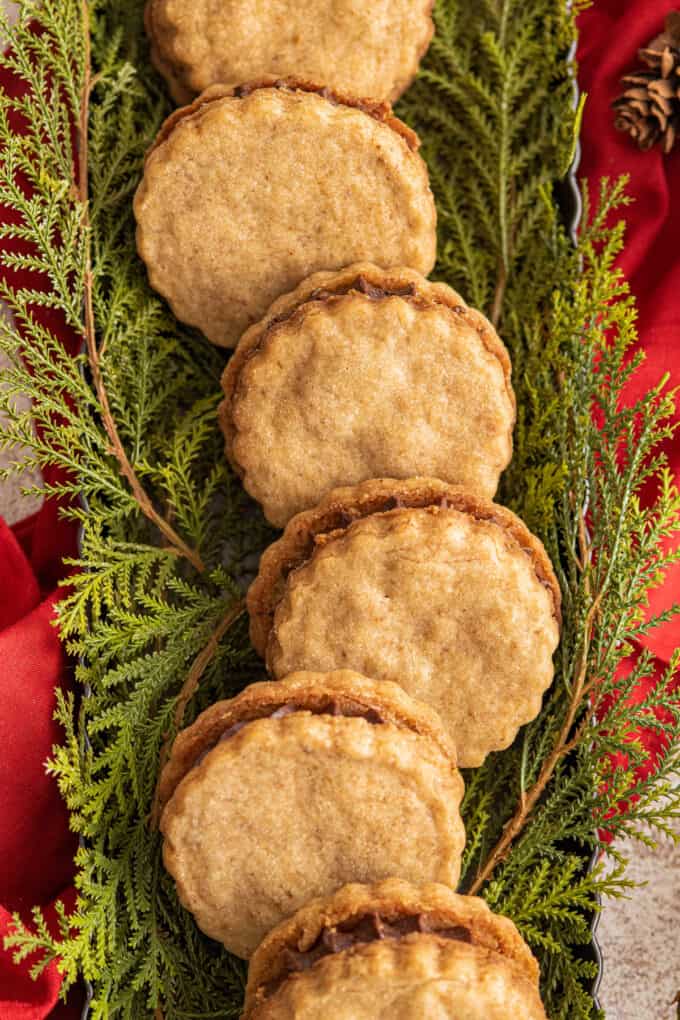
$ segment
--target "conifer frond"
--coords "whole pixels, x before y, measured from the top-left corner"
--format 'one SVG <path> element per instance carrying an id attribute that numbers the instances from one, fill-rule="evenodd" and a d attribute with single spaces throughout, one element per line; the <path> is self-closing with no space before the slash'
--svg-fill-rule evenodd
<path id="1" fill-rule="evenodd" d="M 225 463 L 215 417 L 224 354 L 178 323 L 150 288 L 135 249 L 131 203 L 147 149 L 170 106 L 148 59 L 140 0 L 29 0 L 1 61 L 25 83 L 15 96 L 0 95 L 0 202 L 13 212 L 0 225 L 4 267 L 33 272 L 31 285 L 19 288 L 10 272 L 0 294 L 15 314 L 0 326 L 0 346 L 11 358 L 0 397 L 11 422 L 2 442 L 28 445 L 30 466 L 60 465 L 69 475 L 49 492 L 85 499 L 68 510 L 82 522 L 82 551 L 58 616 L 88 698 L 58 695 L 58 716 L 66 733 L 50 764 L 79 835 L 76 911 L 51 934 L 39 912 L 7 940 L 38 969 L 56 958 L 69 986 L 81 975 L 94 983 L 93 1018 L 239 1016 L 245 968 L 198 932 L 162 867 L 155 814 L 158 767 L 178 727 L 211 702 L 262 676 L 239 603 L 258 554 L 274 536 Z M 680 508 L 661 444 L 672 435 L 673 395 L 662 382 L 631 407 L 623 404 L 623 387 L 637 370 L 635 305 L 613 263 L 625 240 L 610 216 L 626 202 L 624 182 L 604 182 L 594 209 L 584 192 L 585 218 L 577 251 L 566 236 L 553 194 L 571 159 L 578 119 L 568 58 L 579 3 L 437 0 L 437 33 L 422 71 L 398 110 L 421 134 L 439 212 L 439 276 L 496 320 L 512 355 L 518 406 L 515 453 L 501 496 L 543 538 L 558 572 L 564 599 L 564 633 L 556 658 L 557 675 L 539 717 L 520 733 L 513 747 L 466 775 L 464 887 L 478 887 L 493 908 L 514 918 L 542 962 L 542 992 L 552 1019 L 591 1020 L 597 1015 L 589 989 L 595 969 L 586 952 L 599 895 L 626 894 L 625 860 L 612 851 L 613 867 L 587 870 L 589 856 L 602 847 L 598 829 L 651 842 L 680 815 L 678 784 L 680 711 L 674 689 L 677 658 L 654 684 L 655 661 L 637 642 L 678 612 L 678 606 L 650 615 L 647 596 L 679 556 L 673 549 Z M 86 195 L 72 140 L 88 105 Z M 65 327 L 89 341 L 86 352 L 74 358 L 57 340 Z M 653 765 L 637 733 L 642 728 L 660 739 Z M 32 412 L 16 411 L 15 396 L 30 395 Z M 89 17 L 91 63 L 83 14 Z"/>

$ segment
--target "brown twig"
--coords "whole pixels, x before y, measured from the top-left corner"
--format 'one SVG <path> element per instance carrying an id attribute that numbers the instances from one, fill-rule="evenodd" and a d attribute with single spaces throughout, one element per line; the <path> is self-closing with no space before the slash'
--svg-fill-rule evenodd
<path id="1" fill-rule="evenodd" d="M 129 484 L 133 495 L 141 511 L 159 530 L 166 538 L 172 551 L 185 558 L 200 572 L 204 572 L 205 568 L 199 553 L 188 545 L 156 510 L 130 462 L 120 438 L 110 406 L 101 368 L 101 359 L 96 340 L 96 330 L 93 303 L 93 279 L 90 244 L 88 240 L 84 281 L 85 337 L 88 359 L 95 389 L 99 402 L 102 421 L 110 442 L 111 451 L 118 461 L 120 472 Z M 88 131 L 90 96 L 97 79 L 91 75 L 91 56 L 88 0 L 81 0 L 85 45 L 85 73 L 81 101 L 78 147 L 78 173 L 77 190 L 82 209 L 82 224 L 89 233 L 89 211 Z"/>
<path id="2" fill-rule="evenodd" d="M 501 316 L 504 297 L 507 284 L 507 270 L 504 260 L 501 259 L 500 263 L 496 288 L 492 307 L 490 315 L 490 319 L 495 329 L 499 326 Z"/>
<path id="3" fill-rule="evenodd" d="M 508 281 L 509 270 L 515 239 L 515 229 L 508 230 L 507 221 L 508 198 L 512 202 L 516 196 L 514 182 L 510 182 L 509 195 L 506 191 L 506 182 L 508 177 L 505 158 L 502 151 L 500 166 L 499 216 L 500 224 L 500 242 L 501 252 L 499 258 L 496 286 L 490 316 L 494 328 L 498 329 L 502 315 L 503 307 Z M 505 0 L 499 0 L 504 11 L 501 16 L 502 24 L 505 25 L 507 12 L 505 5 Z"/>
<path id="4" fill-rule="evenodd" d="M 476 895 L 488 881 L 498 865 L 506 858 L 512 845 L 523 829 L 535 806 L 547 787 L 560 760 L 574 749 L 585 732 L 585 725 L 591 722 L 594 710 L 592 706 L 574 735 L 569 739 L 580 707 L 592 689 L 592 683 L 587 683 L 588 662 L 591 639 L 601 600 L 601 593 L 598 593 L 591 605 L 586 618 L 584 638 L 577 676 L 573 686 L 568 710 L 552 751 L 544 763 L 536 781 L 529 791 L 522 791 L 515 814 L 505 826 L 501 837 L 479 870 L 469 890 L 470 895 Z M 579 523 L 579 538 L 581 561 L 585 564 L 589 564 L 591 552 L 585 522 L 581 519 Z"/>
<path id="5" fill-rule="evenodd" d="M 205 646 L 194 660 L 178 696 L 173 717 L 173 733 L 176 733 L 182 724 L 187 705 L 197 690 L 201 677 L 216 652 L 222 638 L 227 631 L 245 611 L 245 599 L 240 599 L 237 603 L 231 606 L 216 628 Z M 161 774 L 168 760 L 173 738 L 169 735 L 165 740 L 160 754 L 159 777 L 154 795 L 150 818 L 151 829 L 156 829 L 160 820 L 161 807 L 159 794 Z"/>
<path id="6" fill-rule="evenodd" d="M 591 597 L 590 577 L 588 571 L 592 561 L 592 550 L 591 545 L 588 539 L 585 519 L 583 513 L 579 513 L 578 529 L 580 558 L 579 556 L 580 569 L 584 577 L 584 586 L 587 597 Z"/>

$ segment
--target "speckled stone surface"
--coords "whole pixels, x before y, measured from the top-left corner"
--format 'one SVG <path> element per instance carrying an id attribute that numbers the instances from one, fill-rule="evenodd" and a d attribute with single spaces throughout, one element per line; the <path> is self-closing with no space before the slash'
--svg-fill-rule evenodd
<path id="1" fill-rule="evenodd" d="M 608 1020 L 676 1020 L 676 1008 L 672 1003 L 680 987 L 680 938 L 677 931 L 680 918 L 680 847 L 665 839 L 655 851 L 626 839 L 616 847 L 631 861 L 627 877 L 640 884 L 631 894 L 629 899 L 605 901 L 597 933 L 604 959 L 604 969 L 600 997 Z M 676 829 L 680 836 L 680 822 Z"/>

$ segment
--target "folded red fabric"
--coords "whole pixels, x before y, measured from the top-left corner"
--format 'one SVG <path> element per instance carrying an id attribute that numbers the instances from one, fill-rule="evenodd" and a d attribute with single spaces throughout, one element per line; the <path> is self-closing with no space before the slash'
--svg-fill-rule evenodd
<path id="1" fill-rule="evenodd" d="M 0 1020 L 43 1020 L 46 1016 L 56 1020 L 78 1020 L 82 1012 L 82 995 L 70 997 L 68 1004 L 57 1001 L 62 980 L 55 964 L 51 964 L 36 982 L 30 976 L 31 961 L 25 961 L 17 967 L 9 953 L 0 953 Z M 11 915 L 0 906 L 0 938 L 11 928 Z M 59 896 L 68 910 L 73 910 L 76 896 L 72 888 L 68 888 Z M 55 923 L 54 907 L 51 903 L 42 908 L 49 922 Z"/>
<path id="2" fill-rule="evenodd" d="M 45 775 L 44 764 L 60 734 L 52 719 L 55 688 L 67 682 L 68 667 L 52 623 L 56 581 L 64 574 L 63 556 L 73 551 L 74 529 L 60 520 L 52 501 L 12 532 L 0 521 L 0 851 L 3 867 L 0 877 L 0 940 L 9 927 L 9 910 L 24 910 L 33 903 L 49 904 L 65 890 L 67 904 L 73 902 L 69 886 L 74 845 L 55 783 Z M 659 150 L 641 154 L 626 136 L 615 133 L 610 105 L 618 92 L 618 78 L 636 63 L 636 51 L 658 32 L 669 9 L 669 0 L 601 0 L 581 18 L 580 85 L 589 95 L 584 121 L 581 172 L 595 188 L 600 177 L 629 173 L 635 203 L 627 212 L 629 228 L 626 250 L 620 261 L 639 300 L 641 341 L 649 357 L 629 392 L 631 400 L 673 368 L 680 346 L 680 260 L 676 241 L 680 235 L 680 201 L 672 202 L 673 190 L 680 197 L 680 149 L 665 159 Z M 0 948 L 0 1020 L 42 1020 L 47 1016 L 67 1018 L 77 1015 L 77 1007 L 56 1006 L 60 977 L 52 965 L 36 983 L 29 978 L 27 965 L 17 968 Z M 645 642 L 663 665 L 678 642 L 678 627 L 668 626 Z M 663 591 L 652 596 L 652 608 L 680 598 L 680 566 L 671 574 Z M 680 474 L 680 447 L 677 443 L 669 452 L 676 477 Z M 74 351 L 79 339 L 63 330 L 64 342 Z M 14 83 L 0 77 L 0 88 L 11 89 Z"/>
<path id="3" fill-rule="evenodd" d="M 70 670 L 54 624 L 55 591 L 43 598 L 37 574 L 14 533 L 0 517 L 0 792 L 0 861 L 0 940 L 10 931 L 12 912 L 18 911 L 28 921 L 33 904 L 42 904 L 51 917 L 54 898 L 60 897 L 71 908 L 74 898 L 71 887 L 75 838 L 68 828 L 67 812 L 52 779 L 47 775 L 44 764 L 53 746 L 64 736 L 54 721 L 55 690 L 69 682 Z M 55 965 L 51 965 L 36 983 L 29 977 L 30 961 L 17 969 L 8 952 L 0 952 L 0 1020 L 40 1020 L 47 1016 L 74 1016 L 73 1011 L 55 1007 L 61 981 Z M 53 512 L 49 507 L 18 530 L 29 550 L 44 518 Z M 43 551 L 39 548 L 37 561 L 44 565 Z"/>

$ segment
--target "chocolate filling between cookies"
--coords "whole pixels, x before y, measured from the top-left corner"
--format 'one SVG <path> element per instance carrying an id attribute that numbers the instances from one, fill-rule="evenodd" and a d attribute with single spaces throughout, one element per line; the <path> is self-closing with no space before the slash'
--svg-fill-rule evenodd
<path id="1" fill-rule="evenodd" d="M 198 113 L 211 104 L 230 98 L 243 99 L 260 90 L 268 89 L 292 93 L 303 92 L 317 95 L 335 106 L 343 106 L 356 109 L 377 121 L 386 125 L 403 139 L 411 151 L 416 152 L 420 145 L 418 137 L 414 131 L 393 115 L 391 106 L 387 103 L 346 95 L 306 80 L 289 77 L 269 80 L 260 79 L 241 84 L 230 90 L 205 97 L 202 93 L 190 103 L 171 114 L 162 126 L 147 156 L 166 140 L 181 121 Z"/>
<path id="2" fill-rule="evenodd" d="M 189 771 L 199 766 L 210 752 L 221 743 L 230 739 L 250 723 L 262 719 L 280 719 L 297 712 L 306 712 L 318 716 L 327 715 L 332 717 L 357 718 L 365 719 L 370 725 L 382 725 L 386 720 L 376 709 L 365 706 L 347 699 L 331 697 L 321 704 L 311 707 L 307 705 L 294 702 L 288 702 L 278 706 L 272 706 L 271 710 L 256 714 L 235 723 L 225 729 L 218 738 L 210 743 L 199 755 L 194 762 Z"/>
<path id="3" fill-rule="evenodd" d="M 292 571 L 310 561 L 316 548 L 343 535 L 353 523 L 366 517 L 398 510 L 423 509 L 433 511 L 450 510 L 459 510 L 445 495 L 438 499 L 416 503 L 396 497 L 389 497 L 369 506 L 365 513 L 361 508 L 354 513 L 339 509 L 329 516 L 322 530 L 309 534 L 307 548 L 304 554 L 295 562 L 289 562 L 282 571 L 282 578 L 284 582 Z M 561 624 L 561 611 L 555 595 L 555 589 L 549 578 L 543 575 L 535 561 L 531 548 L 522 545 L 516 535 L 512 535 L 505 522 L 499 515 L 478 513 L 468 508 L 462 510 L 476 520 L 492 523 L 504 531 L 511 534 L 524 554 L 530 558 L 538 581 L 552 596 L 555 618 Z"/>
<path id="4" fill-rule="evenodd" d="M 372 283 L 365 274 L 360 274 L 353 279 L 332 289 L 321 287 L 314 290 L 297 304 L 268 321 L 255 342 L 242 356 L 242 362 L 237 369 L 237 375 L 233 384 L 232 401 L 238 390 L 241 374 L 246 364 L 261 352 L 273 331 L 296 318 L 301 318 L 307 313 L 309 305 L 329 305 L 351 294 L 361 294 L 370 301 L 378 302 L 393 297 L 401 298 L 420 311 L 436 308 L 443 308 L 464 320 L 477 333 L 488 352 L 498 358 L 498 353 L 486 342 L 478 324 L 469 321 L 468 317 L 471 311 L 468 307 L 458 304 L 454 305 L 434 294 L 426 296 L 419 293 L 415 283 L 384 285 Z M 504 368 L 506 386 L 510 386 L 508 371 Z"/>
<path id="5" fill-rule="evenodd" d="M 237 86 L 233 89 L 232 95 L 236 98 L 245 98 L 262 89 L 269 88 L 274 90 L 291 92 L 302 91 L 318 95 L 335 106 L 348 105 L 381 120 L 390 115 L 390 108 L 389 104 L 364 98 L 344 96 L 326 86 L 318 85 L 310 81 L 288 77 L 276 79 L 272 81 L 265 79 L 254 80 Z"/>
<path id="6" fill-rule="evenodd" d="M 282 970 L 274 979 L 263 986 L 264 998 L 273 995 L 291 974 L 307 971 L 323 958 L 378 941 L 396 941 L 414 934 L 425 934 L 452 941 L 475 944 L 475 939 L 470 929 L 461 925 L 447 926 L 433 920 L 432 915 L 424 912 L 388 917 L 377 911 L 372 911 L 339 924 L 324 927 L 312 945 L 303 952 L 287 947 L 281 953 Z"/>
<path id="7" fill-rule="evenodd" d="M 298 305 L 270 320 L 263 331 L 254 350 L 259 350 L 264 340 L 273 329 L 290 320 L 309 304 L 316 303 L 326 304 L 352 293 L 361 294 L 373 301 L 379 301 L 391 297 L 401 297 L 422 310 L 437 306 L 449 308 L 454 314 L 463 314 L 466 309 L 462 306 L 453 306 L 435 297 L 427 298 L 418 294 L 415 283 L 410 283 L 403 285 L 384 286 L 371 283 L 364 274 L 359 274 L 355 279 L 333 289 L 317 288 Z"/>

